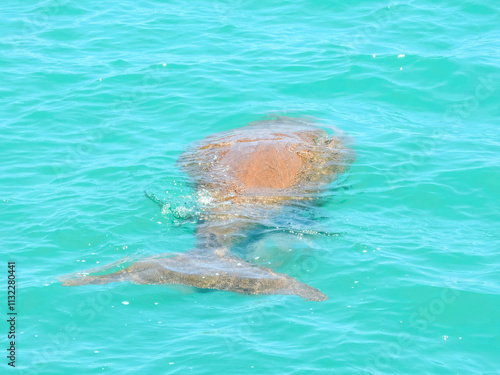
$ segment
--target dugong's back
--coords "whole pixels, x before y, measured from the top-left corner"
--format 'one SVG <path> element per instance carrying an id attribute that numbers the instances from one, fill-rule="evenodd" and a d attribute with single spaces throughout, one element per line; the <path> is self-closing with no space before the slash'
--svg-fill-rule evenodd
<path id="1" fill-rule="evenodd" d="M 180 163 L 197 184 L 208 187 L 212 191 L 219 191 L 222 199 L 227 196 L 280 196 L 287 195 L 298 196 L 306 189 L 332 181 L 337 173 L 345 171 L 346 150 L 340 137 L 329 137 L 328 133 L 304 120 L 284 117 L 280 118 L 256 122 L 248 126 L 221 133 L 205 138 L 181 156 Z"/>

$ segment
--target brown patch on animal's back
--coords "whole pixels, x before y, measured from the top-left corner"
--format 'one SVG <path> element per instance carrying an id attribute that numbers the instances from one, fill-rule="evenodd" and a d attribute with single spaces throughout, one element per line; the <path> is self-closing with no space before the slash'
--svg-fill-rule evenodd
<path id="1" fill-rule="evenodd" d="M 250 142 L 239 142 L 233 145 L 222 157 L 217 168 L 222 171 L 226 172 L 227 183 L 235 183 L 240 186 L 242 190 L 249 190 L 266 188 L 275 189 L 284 189 L 292 187 L 296 184 L 303 165 L 302 158 L 285 143 L 276 139 L 272 140 L 261 140 Z"/>
<path id="2" fill-rule="evenodd" d="M 184 169 L 198 186 L 209 191 L 216 202 L 231 201 L 241 203 L 270 204 L 291 199 L 311 199 L 312 195 L 335 178 L 336 174 L 344 171 L 348 153 L 341 137 L 331 137 L 324 130 L 295 119 L 280 118 L 275 120 L 265 120 L 249 126 L 215 134 L 200 141 L 182 155 L 180 161 Z M 223 205 L 221 211 L 227 210 L 228 205 Z"/>

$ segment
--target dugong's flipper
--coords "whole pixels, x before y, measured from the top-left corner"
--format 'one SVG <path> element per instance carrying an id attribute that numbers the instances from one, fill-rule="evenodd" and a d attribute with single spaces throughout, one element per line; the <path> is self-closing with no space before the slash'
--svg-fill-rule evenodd
<path id="1" fill-rule="evenodd" d="M 287 275 L 274 272 L 272 270 L 255 266 L 226 253 L 222 257 L 214 254 L 208 255 L 196 252 L 192 252 L 167 258 L 160 258 L 154 257 L 138 261 L 126 268 L 111 274 L 95 276 L 86 276 L 65 281 L 63 286 L 76 286 L 94 284 L 104 284 L 113 282 L 128 281 L 138 284 L 183 284 L 205 289 L 212 289 L 225 290 L 247 294 L 273 294 L 296 295 L 311 301 L 325 301 L 328 297 L 320 291 Z"/>

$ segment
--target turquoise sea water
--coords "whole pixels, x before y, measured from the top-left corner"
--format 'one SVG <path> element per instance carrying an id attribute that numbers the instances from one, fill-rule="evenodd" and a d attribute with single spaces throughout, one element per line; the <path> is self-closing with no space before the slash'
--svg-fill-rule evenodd
<path id="1" fill-rule="evenodd" d="M 500 134 L 500 5 L 493 1 L 301 1 L 290 3 L 274 1 L 129 1 L 119 2 L 29 1 L 3 4 L 0 27 L 0 183 L 2 347 L 1 373 L 58 374 L 497 374 L 500 363 Z M 347 174 L 332 184 L 326 204 L 299 221 L 268 229 L 250 245 L 257 264 L 279 263 L 279 270 L 320 289 L 330 297 L 326 302 L 308 302 L 293 296 L 252 296 L 150 285 L 118 284 L 72 288 L 61 287 L 58 276 L 132 257 L 192 249 L 198 203 L 175 160 L 189 144 L 208 135 L 258 120 L 270 113 L 314 117 L 344 130 L 354 141 L 357 158 Z M 7 261 L 17 262 L 16 370 L 7 366 Z M 142 194 L 145 189 L 169 201 L 170 209 L 163 212 Z"/>

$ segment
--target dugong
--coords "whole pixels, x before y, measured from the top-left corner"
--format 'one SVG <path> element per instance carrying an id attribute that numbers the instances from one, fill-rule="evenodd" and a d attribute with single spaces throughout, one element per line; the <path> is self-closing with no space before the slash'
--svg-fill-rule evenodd
<path id="1" fill-rule="evenodd" d="M 92 275 L 63 280 L 64 287 L 125 281 L 141 284 L 182 284 L 207 289 L 225 290 L 248 294 L 273 294 L 296 295 L 312 301 L 322 301 L 328 299 L 324 293 L 287 275 L 246 262 L 230 250 L 237 234 L 254 226 L 270 215 L 276 215 L 284 205 L 301 200 L 312 200 L 340 174 L 344 172 L 353 159 L 353 154 L 341 132 L 333 127 L 335 134 L 331 135 L 309 119 L 280 116 L 267 118 L 243 127 L 211 135 L 188 148 L 179 159 L 179 165 L 189 176 L 195 187 L 210 198 L 197 225 L 197 246 L 186 253 L 169 253 L 142 259 L 117 272 L 104 275 Z"/>

